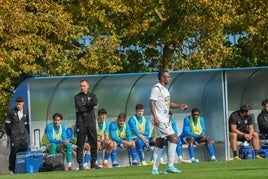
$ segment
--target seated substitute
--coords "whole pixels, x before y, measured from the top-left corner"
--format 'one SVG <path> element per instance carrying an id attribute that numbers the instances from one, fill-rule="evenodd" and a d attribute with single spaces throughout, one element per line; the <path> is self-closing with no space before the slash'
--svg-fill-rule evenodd
<path id="1" fill-rule="evenodd" d="M 196 107 L 192 109 L 191 114 L 191 115 L 184 118 L 183 126 L 183 130 L 181 135 L 181 139 L 186 143 L 188 144 L 188 148 L 190 157 L 192 163 L 196 163 L 200 161 L 196 159 L 195 160 L 194 147 L 194 143 L 200 144 L 201 143 L 205 143 L 206 146 L 212 161 L 216 162 L 217 160 L 214 153 L 214 149 L 211 142 L 210 138 L 206 134 L 206 130 L 205 121 L 204 117 L 200 116 L 200 109 Z"/>
<path id="2" fill-rule="evenodd" d="M 111 155 L 112 165 L 114 167 L 119 167 L 119 165 L 116 161 L 116 150 L 117 144 L 109 138 L 109 122 L 106 120 L 107 116 L 107 111 L 103 108 L 98 111 L 98 117 L 96 122 L 97 132 L 97 151 L 104 150 L 105 150 L 104 159 L 103 163 L 102 164 L 103 168 L 110 168 L 110 166 L 108 162 L 108 160 L 110 157 Z"/>
<path id="3" fill-rule="evenodd" d="M 46 151 L 50 153 L 52 155 L 56 155 L 56 153 L 57 153 L 65 149 L 66 149 L 66 157 L 68 168 L 68 170 L 75 170 L 75 168 L 72 164 L 72 148 L 66 135 L 66 128 L 64 124 L 62 123 L 63 117 L 61 113 L 55 113 L 53 116 L 53 123 L 48 123 L 45 129 L 45 132 L 42 138 L 41 145 L 46 147 Z"/>
<path id="4" fill-rule="evenodd" d="M 144 148 L 149 146 L 149 141 L 151 140 L 150 133 L 149 121 L 148 119 L 144 117 L 144 106 L 141 104 L 137 104 L 135 108 L 136 112 L 134 116 L 130 117 L 128 123 L 130 127 L 133 139 L 135 142 L 138 153 L 140 160 L 142 166 L 146 166 L 147 164 L 144 158 L 144 154 L 143 150 Z"/>
<path id="5" fill-rule="evenodd" d="M 72 145 L 73 152 L 72 152 L 75 157 L 77 156 L 76 150 L 77 152 L 77 146 L 76 144 L 77 140 L 77 136 L 76 127 L 77 126 L 73 125 L 72 126 L 67 128 L 66 131 L 67 139 L 68 137 L 71 147 Z M 90 146 L 88 142 L 87 141 L 84 145 L 84 158 L 83 163 L 84 169 L 90 169 L 89 164 L 90 158 L 91 160 Z"/>
<path id="6" fill-rule="evenodd" d="M 240 110 L 235 111 L 230 115 L 229 120 L 229 132 L 230 144 L 233 151 L 234 160 L 241 160 L 241 159 L 238 155 L 238 148 L 237 141 L 246 142 L 244 141 L 252 142 L 253 147 L 255 154 L 255 158 L 258 159 L 262 159 L 262 158 L 259 154 L 258 156 L 259 144 L 259 138 L 258 134 L 254 130 L 253 124 L 253 120 L 251 115 L 249 115 L 249 111 L 251 110 L 251 106 L 243 104 L 240 108 Z"/>
<path id="7" fill-rule="evenodd" d="M 138 166 L 139 164 L 137 161 L 136 146 L 131 134 L 130 128 L 128 124 L 127 122 L 126 124 L 126 119 L 127 117 L 125 113 L 120 113 L 118 116 L 117 120 L 111 123 L 109 127 L 110 136 L 112 140 L 116 142 L 117 146 L 117 147 L 124 148 L 129 148 L 132 159 L 132 165 L 134 166 Z"/>
<path id="8" fill-rule="evenodd" d="M 268 139 L 268 99 L 264 99 L 262 102 L 262 107 L 263 107 L 260 113 L 257 118 L 257 120 L 260 136 L 261 139 Z"/>

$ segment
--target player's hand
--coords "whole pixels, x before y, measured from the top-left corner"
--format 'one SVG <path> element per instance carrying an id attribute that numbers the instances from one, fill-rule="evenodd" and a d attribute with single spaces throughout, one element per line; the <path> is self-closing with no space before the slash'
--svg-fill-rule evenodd
<path id="1" fill-rule="evenodd" d="M 206 136 L 202 135 L 199 135 L 198 138 L 198 142 L 201 143 L 206 141 Z"/>
<path id="2" fill-rule="evenodd" d="M 140 137 L 143 141 L 143 142 L 147 144 L 148 143 L 150 142 L 146 139 L 147 138 L 142 135 L 140 135 Z"/>
<path id="3" fill-rule="evenodd" d="M 181 104 L 181 109 L 186 110 L 188 109 L 188 105 L 186 104 Z"/>
<path id="4" fill-rule="evenodd" d="M 65 145 L 69 144 L 69 141 L 68 140 L 64 140 L 62 143 Z"/>

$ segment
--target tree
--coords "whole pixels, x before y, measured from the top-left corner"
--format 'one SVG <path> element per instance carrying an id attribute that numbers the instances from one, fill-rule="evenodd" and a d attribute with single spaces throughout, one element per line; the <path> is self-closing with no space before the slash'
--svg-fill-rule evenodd
<path id="1" fill-rule="evenodd" d="M 89 0 L 85 1 L 63 0 L 0 0 L 0 91 L 1 113 L 5 113 L 8 107 L 10 96 L 7 92 L 11 86 L 16 87 L 22 80 L 36 74 L 57 75 L 77 75 L 107 73 L 148 72 L 160 69 L 176 70 L 199 69 L 252 66 L 262 66 L 268 64 L 267 46 L 268 42 L 267 19 L 267 6 L 265 1 L 250 0 L 240 1 L 227 0 L 223 1 L 219 0 L 162 0 L 154 1 L 130 0 L 126 1 L 118 0 Z M 228 40 L 227 35 L 240 35 L 239 39 L 235 44 Z M 86 38 L 90 39 L 87 45 L 80 42 Z"/>
<path id="2" fill-rule="evenodd" d="M 267 3 L 264 1 L 253 1 L 247 0 L 242 2 L 238 1 L 232 1 L 230 6 L 234 8 L 230 15 L 232 18 L 231 23 L 224 29 L 226 34 L 230 34 L 234 35 L 238 34 L 242 37 L 238 41 L 238 43 L 232 46 L 233 55 L 230 59 L 225 59 L 223 67 L 234 67 L 257 66 L 268 66 L 268 28 Z"/>
<path id="3" fill-rule="evenodd" d="M 255 66 L 267 63 L 267 20 L 265 12 L 267 5 L 262 1 L 248 1 L 244 2 L 236 1 L 185 0 L 171 1 L 172 0 L 144 1 L 137 0 L 127 1 L 107 1 L 103 0 L 96 2 L 91 1 L 90 5 L 90 9 L 96 9 L 94 15 L 100 12 L 99 21 L 94 21 L 101 33 L 105 32 L 116 35 L 120 42 L 120 57 L 122 61 L 123 69 L 130 69 L 137 68 L 133 71 L 138 71 L 142 70 L 151 71 L 163 68 L 172 70 L 185 69 L 200 69 L 241 66 Z M 225 36 L 234 34 L 248 34 L 239 40 L 238 44 L 230 45 L 230 41 Z M 139 65 L 133 66 L 133 62 Z"/>

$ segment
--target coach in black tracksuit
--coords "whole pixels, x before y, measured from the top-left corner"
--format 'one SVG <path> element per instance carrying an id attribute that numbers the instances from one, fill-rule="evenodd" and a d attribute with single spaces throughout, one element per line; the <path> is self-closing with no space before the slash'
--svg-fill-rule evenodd
<path id="1" fill-rule="evenodd" d="M 16 100 L 16 107 L 9 111 L 7 118 L 5 121 L 5 126 L 7 134 L 10 138 L 11 149 L 9 157 L 9 169 L 10 173 L 14 173 L 15 169 L 16 158 L 16 154 L 17 152 L 26 151 L 28 150 L 29 141 L 28 130 L 27 132 L 28 118 L 28 113 L 27 111 L 23 109 L 24 101 L 22 97 L 17 97 Z"/>
<path id="2" fill-rule="evenodd" d="M 91 168 L 98 168 L 100 167 L 96 164 L 97 146 L 97 141 L 96 120 L 94 110 L 94 108 L 96 108 L 98 104 L 98 100 L 95 94 L 88 91 L 89 85 L 88 81 L 84 79 L 83 78 L 80 82 L 80 88 L 81 92 L 76 95 L 75 96 L 76 120 L 77 142 L 77 161 L 79 164 L 79 170 L 83 170 L 84 169 L 83 164 L 83 157 L 84 145 L 86 136 L 88 137 L 88 141 L 90 145 L 91 149 Z"/>

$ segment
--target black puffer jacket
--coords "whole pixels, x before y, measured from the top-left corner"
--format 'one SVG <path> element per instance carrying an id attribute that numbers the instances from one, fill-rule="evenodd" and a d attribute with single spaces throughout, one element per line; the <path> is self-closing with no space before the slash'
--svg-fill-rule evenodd
<path id="1" fill-rule="evenodd" d="M 26 143 L 28 139 L 28 133 L 27 129 L 28 121 L 28 112 L 25 110 L 23 110 L 23 116 L 20 121 L 18 115 L 17 111 L 18 112 L 17 108 L 13 108 L 13 109 L 9 111 L 9 113 L 5 122 L 5 126 L 7 134 L 10 138 L 12 143 L 21 142 L 25 141 Z"/>
<path id="2" fill-rule="evenodd" d="M 257 119 L 259 130 L 260 133 L 263 134 L 268 134 L 268 112 L 267 112 L 263 110 L 262 110 L 260 114 L 259 114 Z"/>

